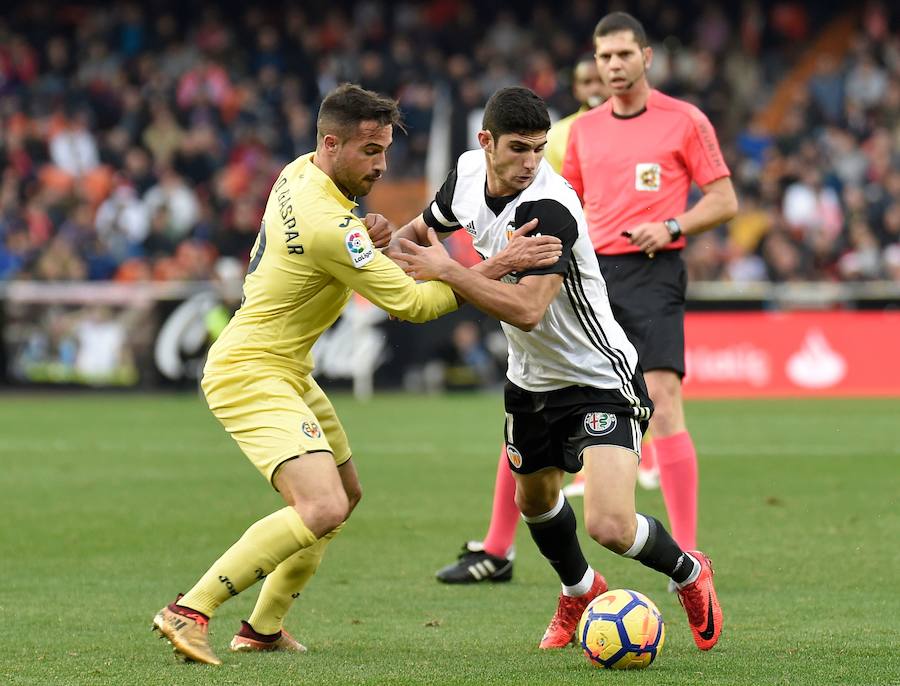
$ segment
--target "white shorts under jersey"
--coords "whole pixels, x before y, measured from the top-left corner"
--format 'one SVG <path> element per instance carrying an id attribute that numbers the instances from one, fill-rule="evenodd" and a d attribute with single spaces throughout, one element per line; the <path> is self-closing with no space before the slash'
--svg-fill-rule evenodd
<path id="1" fill-rule="evenodd" d="M 563 245 L 562 256 L 554 266 L 506 276 L 504 280 L 515 282 L 527 275 L 560 273 L 565 277 L 563 287 L 549 306 L 541 322 L 529 333 L 506 323 L 502 324 L 509 344 L 508 377 L 511 382 L 528 391 L 541 392 L 577 385 L 583 385 L 606 389 L 620 389 L 637 400 L 631 384 L 637 368 L 637 353 L 612 315 L 604 281 L 588 236 L 585 217 L 577 195 L 565 180 L 543 160 L 532 184 L 514 196 L 491 198 L 486 195 L 486 172 L 484 152 L 477 150 L 464 153 L 423 215 L 427 224 L 441 233 L 464 228 L 472 236 L 475 249 L 485 258 L 495 255 L 505 247 L 513 230 L 536 217 L 540 220 L 534 233 L 558 235 Z"/>

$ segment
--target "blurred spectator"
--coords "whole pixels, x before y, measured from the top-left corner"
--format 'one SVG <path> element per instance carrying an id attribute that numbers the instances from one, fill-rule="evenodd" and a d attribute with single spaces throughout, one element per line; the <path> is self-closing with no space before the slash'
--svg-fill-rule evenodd
<path id="1" fill-rule="evenodd" d="M 889 279 L 900 283 L 900 242 L 889 246 L 883 251 L 883 256 L 885 276 Z"/>
<path id="2" fill-rule="evenodd" d="M 789 226 L 805 236 L 821 232 L 831 239 L 835 238 L 842 228 L 842 213 L 838 197 L 833 189 L 823 185 L 820 171 L 813 168 L 803 170 L 801 178 L 790 185 L 785 191 L 782 212 Z"/>
<path id="3" fill-rule="evenodd" d="M 762 256 L 766 263 L 768 270 L 768 280 L 777 283 L 806 280 L 807 272 L 806 261 L 798 245 L 792 241 L 786 232 L 778 230 L 767 235 L 762 244 Z"/>
<path id="4" fill-rule="evenodd" d="M 816 73 L 810 80 L 809 84 L 810 94 L 813 102 L 817 107 L 820 115 L 824 121 L 833 124 L 840 123 L 843 112 L 845 92 L 843 75 L 840 70 L 840 65 L 833 55 L 824 52 L 818 58 L 816 65 Z"/>
<path id="5" fill-rule="evenodd" d="M 169 209 L 166 205 L 160 205 L 151 211 L 151 215 L 149 233 L 142 243 L 142 252 L 145 257 L 151 259 L 173 256 L 178 242 L 173 237 L 175 233 L 172 227 Z"/>
<path id="6" fill-rule="evenodd" d="M 32 275 L 34 279 L 44 281 L 76 281 L 86 279 L 88 274 L 86 265 L 65 236 L 59 234 L 49 242 L 42 252 L 35 265 Z"/>
<path id="7" fill-rule="evenodd" d="M 885 95 L 887 84 L 887 76 L 884 70 L 880 68 L 871 54 L 865 53 L 860 56 L 858 63 L 850 70 L 847 77 L 846 96 L 849 101 L 864 108 L 869 108 L 877 105 Z"/>
<path id="8" fill-rule="evenodd" d="M 0 280 L 8 280 L 21 276 L 33 252 L 27 231 L 22 228 L 7 228 L 2 235 L 2 244 L 0 244 Z"/>
<path id="9" fill-rule="evenodd" d="M 249 254 L 259 232 L 261 211 L 254 202 L 246 198 L 240 198 L 234 203 L 230 215 L 214 234 L 213 243 L 219 254 L 224 256 L 237 258 L 245 262 L 249 260 Z"/>
<path id="10" fill-rule="evenodd" d="M 861 220 L 855 220 L 850 227 L 849 237 L 850 249 L 841 256 L 837 265 L 841 277 L 848 280 L 875 279 L 881 275 L 881 254 L 879 245 L 877 240 L 867 223 Z"/>
<path id="11" fill-rule="evenodd" d="M 683 252 L 683 258 L 687 269 L 688 279 L 692 281 L 714 281 L 720 279 L 723 265 L 722 255 L 716 231 L 711 231 L 700 235 L 690 241 Z"/>
<path id="12" fill-rule="evenodd" d="M 164 208 L 168 216 L 168 222 L 170 237 L 177 240 L 188 235 L 198 218 L 199 212 L 198 203 L 194 191 L 186 185 L 181 177 L 170 167 L 163 167 L 158 174 L 159 181 L 147 191 L 143 197 L 143 203 L 151 217 L 159 208 Z"/>
<path id="13" fill-rule="evenodd" d="M 107 200 L 98 208 L 96 219 L 97 234 L 109 248 L 110 252 L 120 261 L 136 254 L 137 248 L 146 238 L 149 230 L 150 214 L 132 186 L 126 183 L 120 183 Z"/>
<path id="14" fill-rule="evenodd" d="M 65 127 L 51 137 L 50 142 L 50 155 L 54 164 L 71 176 L 78 177 L 94 169 L 99 163 L 99 155 L 96 141 L 90 130 L 89 123 L 90 113 L 82 109 L 77 111 Z"/>
<path id="15" fill-rule="evenodd" d="M 450 341 L 439 347 L 435 352 L 434 359 L 426 366 L 425 373 L 428 387 L 432 389 L 455 390 L 471 390 L 488 387 L 496 378 L 496 368 L 492 357 L 485 346 L 477 323 L 470 320 L 462 320 L 454 327 Z"/>
<path id="16" fill-rule="evenodd" d="M 181 143 L 184 134 L 168 104 L 159 101 L 151 104 L 151 122 L 144 131 L 142 139 L 144 144 L 151 153 L 156 163 L 163 164 L 168 164 Z"/>

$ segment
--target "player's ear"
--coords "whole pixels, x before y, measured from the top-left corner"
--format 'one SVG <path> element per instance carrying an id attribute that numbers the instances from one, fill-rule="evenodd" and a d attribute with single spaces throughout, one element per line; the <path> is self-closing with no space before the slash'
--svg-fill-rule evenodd
<path id="1" fill-rule="evenodd" d="M 340 141 L 337 135 L 331 134 L 325 134 L 322 139 L 322 145 L 324 150 L 331 153 L 335 152 L 338 148 L 340 144 Z"/>
<path id="2" fill-rule="evenodd" d="M 653 52 L 652 47 L 648 46 L 642 49 L 645 70 L 650 68 L 652 64 L 653 56 Z"/>
<path id="3" fill-rule="evenodd" d="M 479 144 L 482 149 L 487 152 L 493 152 L 493 139 L 492 134 L 486 130 L 482 130 L 478 132 L 477 136 Z"/>

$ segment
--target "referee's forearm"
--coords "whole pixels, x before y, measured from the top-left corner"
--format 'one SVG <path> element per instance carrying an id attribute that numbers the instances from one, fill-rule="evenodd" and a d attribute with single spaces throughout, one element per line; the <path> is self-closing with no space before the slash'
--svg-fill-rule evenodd
<path id="1" fill-rule="evenodd" d="M 702 233 L 732 219 L 737 212 L 737 200 L 732 189 L 731 194 L 724 190 L 716 190 L 706 194 L 689 210 L 682 214 L 675 217 L 682 229 L 683 233 L 688 235 Z"/>

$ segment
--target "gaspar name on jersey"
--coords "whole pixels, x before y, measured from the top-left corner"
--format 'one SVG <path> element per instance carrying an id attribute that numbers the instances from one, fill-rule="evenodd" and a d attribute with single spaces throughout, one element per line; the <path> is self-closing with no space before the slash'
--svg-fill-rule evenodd
<path id="1" fill-rule="evenodd" d="M 279 212 L 283 227 L 283 232 L 287 249 L 289 254 L 304 254 L 304 249 L 302 244 L 293 242 L 299 239 L 299 233 L 296 229 L 296 218 L 293 214 L 290 189 L 286 177 L 282 176 L 273 188 L 279 207 Z"/>

